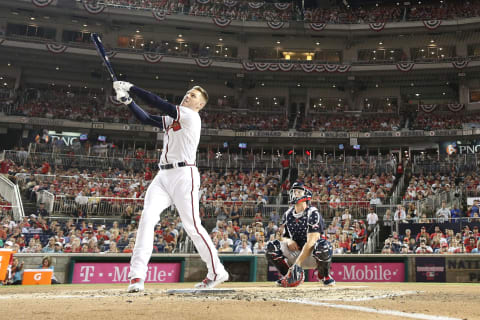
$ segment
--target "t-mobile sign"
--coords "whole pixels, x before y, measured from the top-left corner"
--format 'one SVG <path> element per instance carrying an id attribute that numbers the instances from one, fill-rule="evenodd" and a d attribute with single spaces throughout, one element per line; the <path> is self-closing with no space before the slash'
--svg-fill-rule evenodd
<path id="1" fill-rule="evenodd" d="M 100 263 L 80 262 L 74 264 L 73 272 L 72 283 L 76 284 L 95 283 L 129 283 L 128 274 L 130 270 L 129 263 Z M 150 283 L 170 283 L 179 282 L 180 279 L 181 263 L 149 263 L 147 275 L 145 282 Z"/>
<path id="2" fill-rule="evenodd" d="M 404 267 L 404 263 L 332 263 L 331 268 L 331 274 L 336 281 L 341 282 L 401 282 L 405 281 Z M 309 281 L 319 281 L 318 279 L 317 270 L 309 270 Z"/>

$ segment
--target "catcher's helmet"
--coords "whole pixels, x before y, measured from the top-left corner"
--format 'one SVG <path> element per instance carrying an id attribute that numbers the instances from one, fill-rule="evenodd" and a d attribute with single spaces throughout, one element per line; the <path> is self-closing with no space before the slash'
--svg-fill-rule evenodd
<path id="1" fill-rule="evenodd" d="M 312 193 L 311 189 L 307 188 L 302 182 L 295 182 L 291 187 L 289 191 L 289 203 L 291 204 L 295 204 L 306 201 L 310 201 L 312 198 L 313 193 Z"/>

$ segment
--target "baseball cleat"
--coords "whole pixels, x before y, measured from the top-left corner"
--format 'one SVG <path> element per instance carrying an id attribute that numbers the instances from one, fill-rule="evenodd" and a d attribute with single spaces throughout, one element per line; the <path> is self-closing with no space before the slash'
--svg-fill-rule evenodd
<path id="1" fill-rule="evenodd" d="M 212 280 L 208 279 L 208 277 L 203 280 L 202 282 L 198 283 L 194 286 L 197 289 L 211 289 L 222 283 L 229 280 L 229 274 L 226 272 L 222 274 L 218 276 L 216 280 Z"/>
<path id="2" fill-rule="evenodd" d="M 131 293 L 135 293 L 137 292 L 144 291 L 144 280 L 143 280 L 139 278 L 135 278 L 130 280 L 130 284 L 128 287 L 128 292 Z"/>
<path id="3" fill-rule="evenodd" d="M 325 286 L 335 286 L 336 283 L 334 279 L 330 276 L 331 277 L 324 278 L 322 281 Z"/>
<path id="4" fill-rule="evenodd" d="M 284 279 L 282 278 L 280 279 L 279 279 L 275 281 L 275 285 L 278 287 L 283 287 L 282 283 L 282 279 Z"/>

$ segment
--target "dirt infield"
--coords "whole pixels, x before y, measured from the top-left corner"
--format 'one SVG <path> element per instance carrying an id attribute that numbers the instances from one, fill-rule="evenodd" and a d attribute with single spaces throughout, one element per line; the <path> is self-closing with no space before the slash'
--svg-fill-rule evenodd
<path id="1" fill-rule="evenodd" d="M 388 283 L 339 283 L 334 287 L 324 287 L 318 283 L 306 283 L 296 288 L 287 289 L 274 287 L 271 283 L 224 283 L 219 288 L 231 288 L 236 290 L 232 293 L 192 294 L 168 294 L 167 289 L 193 288 L 191 283 L 147 285 L 145 293 L 137 294 L 125 293 L 126 285 L 77 285 L 0 287 L 0 310 L 11 319 L 116 319 L 267 319 L 356 319 L 430 319 L 434 320 L 463 319 L 480 319 L 480 286 L 475 284 Z"/>

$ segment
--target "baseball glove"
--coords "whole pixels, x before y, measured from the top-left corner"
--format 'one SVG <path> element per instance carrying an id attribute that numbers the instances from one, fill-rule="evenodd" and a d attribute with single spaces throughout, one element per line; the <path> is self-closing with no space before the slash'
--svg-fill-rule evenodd
<path id="1" fill-rule="evenodd" d="M 296 264 L 292 266 L 287 274 L 281 281 L 282 286 L 286 288 L 289 287 L 296 287 L 303 283 L 305 278 L 304 271 L 299 265 Z"/>

